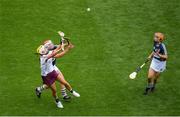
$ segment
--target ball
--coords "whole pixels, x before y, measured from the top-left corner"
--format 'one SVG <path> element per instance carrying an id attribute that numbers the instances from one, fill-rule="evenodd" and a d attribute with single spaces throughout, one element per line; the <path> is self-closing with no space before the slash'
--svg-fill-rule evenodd
<path id="1" fill-rule="evenodd" d="M 92 9 L 88 8 L 87 7 L 87 11 L 90 11 Z"/>

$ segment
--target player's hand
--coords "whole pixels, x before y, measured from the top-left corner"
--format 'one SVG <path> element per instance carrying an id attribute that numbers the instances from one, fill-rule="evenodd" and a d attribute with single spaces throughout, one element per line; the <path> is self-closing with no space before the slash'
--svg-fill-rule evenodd
<path id="1" fill-rule="evenodd" d="M 154 53 L 158 56 L 160 56 L 159 52 Z"/>
<path id="2" fill-rule="evenodd" d="M 74 48 L 74 45 L 70 43 L 68 46 L 69 50 L 70 49 Z"/>
<path id="3" fill-rule="evenodd" d="M 61 47 L 64 52 L 65 44 L 62 43 Z"/>
<path id="4" fill-rule="evenodd" d="M 160 52 L 159 54 L 160 50 L 159 50 L 155 52 L 154 55 L 159 56 L 160 56 Z"/>

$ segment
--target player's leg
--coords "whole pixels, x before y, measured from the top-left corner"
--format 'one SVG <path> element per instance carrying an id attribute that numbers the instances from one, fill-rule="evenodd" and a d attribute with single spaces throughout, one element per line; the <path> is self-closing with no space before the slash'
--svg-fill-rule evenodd
<path id="1" fill-rule="evenodd" d="M 52 90 L 52 95 L 57 103 L 58 99 L 59 101 L 59 99 L 56 92 L 57 92 L 57 91 L 56 87 L 55 82 L 50 86 L 51 92 Z"/>
<path id="2" fill-rule="evenodd" d="M 41 96 L 42 91 L 48 88 L 49 87 L 45 84 L 42 85 L 38 87 L 36 87 L 35 91 L 38 98 L 42 97 Z"/>
<path id="3" fill-rule="evenodd" d="M 64 78 L 64 77 L 61 76 L 62 73 L 57 76 L 57 80 L 63 85 L 76 97 L 80 97 L 80 96 L 77 92 L 73 90 L 71 86 Z"/>
<path id="4" fill-rule="evenodd" d="M 63 106 L 58 97 L 56 92 L 57 92 L 55 81 L 50 87 L 50 88 L 52 92 L 52 96 L 54 97 L 56 104 L 58 108 L 63 108 Z"/>
<path id="5" fill-rule="evenodd" d="M 67 95 L 66 91 L 66 87 L 62 84 L 60 83 L 61 94 L 62 94 L 64 100 L 69 100 L 71 97 Z M 60 70 L 59 70 L 57 66 L 54 66 L 54 67 L 56 71 L 60 76 L 60 77 L 64 79 L 64 77 Z"/>
<path id="6" fill-rule="evenodd" d="M 62 84 L 60 83 L 61 94 L 62 94 L 64 100 L 68 100 L 72 98 L 71 97 L 67 95 L 66 91 L 66 87 Z"/>
<path id="7" fill-rule="evenodd" d="M 154 80 L 156 72 L 151 68 L 149 68 L 148 75 L 147 84 L 144 94 L 147 95 L 149 91 L 150 91 L 154 84 Z"/>
<path id="8" fill-rule="evenodd" d="M 155 88 L 158 78 L 159 80 L 160 74 L 159 72 L 156 72 L 154 80 L 154 81 L 153 87 L 151 89 L 152 93 L 155 89 Z"/>

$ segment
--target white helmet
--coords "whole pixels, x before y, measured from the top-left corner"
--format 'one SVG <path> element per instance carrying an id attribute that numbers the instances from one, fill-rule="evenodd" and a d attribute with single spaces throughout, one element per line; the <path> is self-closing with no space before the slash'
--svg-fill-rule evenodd
<path id="1" fill-rule="evenodd" d="M 45 40 L 47 41 L 43 41 L 45 42 L 43 43 L 46 49 L 47 48 L 49 50 L 53 49 L 54 47 L 54 45 L 52 41 L 50 40 Z"/>

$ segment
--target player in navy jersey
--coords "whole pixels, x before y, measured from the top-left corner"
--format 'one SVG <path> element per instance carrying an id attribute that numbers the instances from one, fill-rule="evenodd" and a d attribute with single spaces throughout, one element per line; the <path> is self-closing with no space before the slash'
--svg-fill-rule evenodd
<path id="1" fill-rule="evenodd" d="M 148 84 L 145 90 L 144 94 L 147 95 L 149 91 L 153 92 L 155 88 L 158 77 L 159 79 L 160 73 L 162 73 L 166 68 L 166 61 L 168 57 L 166 47 L 163 42 L 165 38 L 163 33 L 157 32 L 154 35 L 154 44 L 152 53 L 149 55 L 148 59 L 152 59 L 148 73 Z"/>

